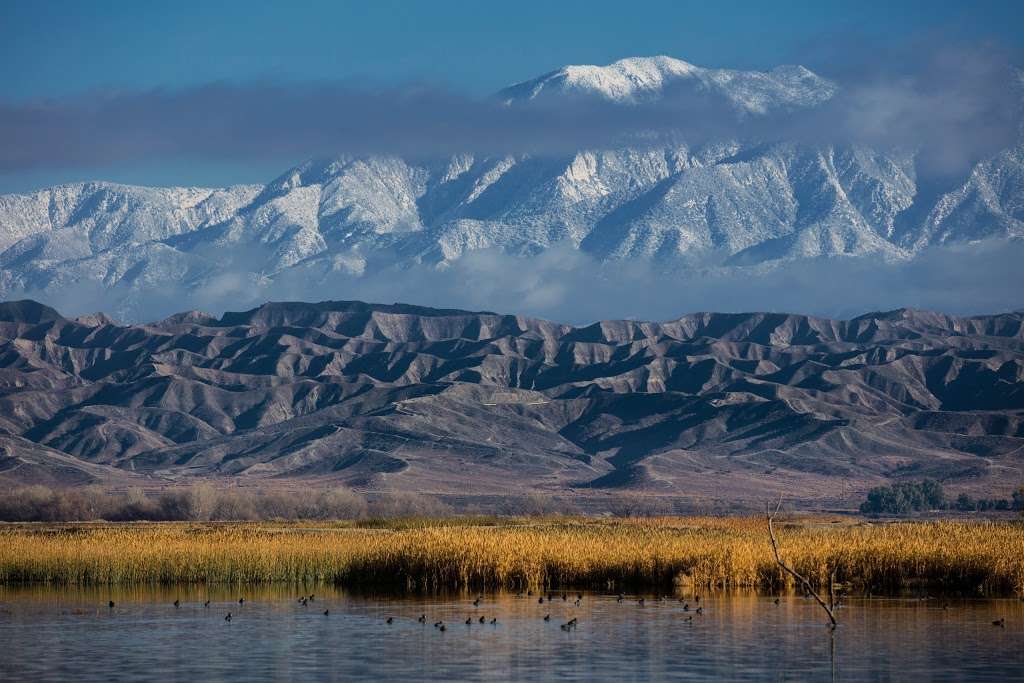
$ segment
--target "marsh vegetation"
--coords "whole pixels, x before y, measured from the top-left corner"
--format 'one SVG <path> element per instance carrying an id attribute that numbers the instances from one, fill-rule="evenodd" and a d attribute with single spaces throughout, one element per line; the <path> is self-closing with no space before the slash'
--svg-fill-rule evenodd
<path id="1" fill-rule="evenodd" d="M 670 589 L 674 586 L 747 587 L 776 592 L 793 584 L 775 561 L 762 518 L 675 517 L 614 519 L 566 518 L 455 517 L 366 520 L 360 522 L 67 524 L 63 525 L 17 524 L 0 526 L 0 583 L 40 582 L 63 585 L 300 582 L 324 582 L 337 585 L 423 591 L 464 588 L 521 590 L 572 587 L 606 590 Z M 862 593 L 896 592 L 908 588 L 969 594 L 1024 594 L 1024 525 L 1018 522 L 948 521 L 871 524 L 836 518 L 806 517 L 776 521 L 776 535 L 785 560 L 816 587 L 827 587 L 832 575 L 843 591 Z"/>

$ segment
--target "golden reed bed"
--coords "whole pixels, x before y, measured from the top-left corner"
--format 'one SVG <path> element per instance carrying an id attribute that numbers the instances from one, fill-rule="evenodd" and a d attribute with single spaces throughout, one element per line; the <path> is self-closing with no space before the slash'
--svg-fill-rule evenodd
<path id="1" fill-rule="evenodd" d="M 619 590 L 669 587 L 681 584 L 711 587 L 747 586 L 776 591 L 788 582 L 774 562 L 763 518 L 660 518 L 640 520 L 537 519 L 501 520 L 420 520 L 359 527 L 352 524 L 250 523 L 205 524 L 175 523 L 47 525 L 0 525 L 0 583 L 45 582 L 66 585 L 205 582 L 332 582 L 350 586 L 411 589 L 585 587 Z M 794 523 L 776 522 L 783 558 L 818 585 L 826 585 L 830 571 L 852 591 L 888 592 L 912 586 L 939 591 L 1024 595 L 1024 525 L 1016 522 L 913 522 L 873 525 L 805 518 Z"/>

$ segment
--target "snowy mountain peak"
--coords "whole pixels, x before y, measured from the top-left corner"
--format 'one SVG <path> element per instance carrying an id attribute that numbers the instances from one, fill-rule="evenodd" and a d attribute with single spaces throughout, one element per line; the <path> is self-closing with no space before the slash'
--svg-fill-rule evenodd
<path id="1" fill-rule="evenodd" d="M 800 65 L 784 65 L 767 72 L 704 68 L 667 56 L 625 58 L 605 66 L 587 65 L 570 65 L 531 80 L 510 86 L 498 93 L 499 98 L 510 104 L 555 97 L 577 96 L 594 97 L 617 103 L 636 104 L 660 100 L 675 88 L 693 89 L 702 94 L 724 97 L 740 110 L 752 113 L 764 113 L 773 108 L 815 106 L 831 98 L 837 88 L 834 84 Z"/>

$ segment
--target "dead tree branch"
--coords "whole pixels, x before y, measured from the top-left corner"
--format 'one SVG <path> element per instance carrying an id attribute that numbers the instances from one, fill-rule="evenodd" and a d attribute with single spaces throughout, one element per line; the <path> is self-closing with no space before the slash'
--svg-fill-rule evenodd
<path id="1" fill-rule="evenodd" d="M 773 513 L 770 506 L 766 512 L 767 523 L 773 551 L 776 561 L 781 568 L 795 579 L 802 586 L 806 593 L 810 594 L 818 603 L 826 613 L 831 623 L 831 628 L 835 629 L 837 622 L 834 613 L 834 581 L 830 579 L 830 604 L 826 603 L 813 588 L 808 580 L 784 562 L 780 555 L 778 545 L 773 526 L 773 520 L 775 515 L 781 507 L 781 500 Z"/>

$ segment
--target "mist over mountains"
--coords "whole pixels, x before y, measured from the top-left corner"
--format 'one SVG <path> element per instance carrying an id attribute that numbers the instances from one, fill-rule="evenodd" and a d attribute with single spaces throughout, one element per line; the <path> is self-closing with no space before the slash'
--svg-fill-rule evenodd
<path id="1" fill-rule="evenodd" d="M 450 109 L 473 110 L 448 121 L 455 134 L 464 133 L 465 153 L 400 146 L 335 155 L 302 163 L 268 184 L 222 188 L 144 188 L 96 182 L 60 186 L 32 193 L 0 196 L 0 298 L 30 296 L 75 314 L 101 310 L 125 321 L 149 321 L 188 307 L 220 312 L 276 299 L 319 300 L 327 297 L 508 310 L 583 323 L 613 317 L 667 318 L 686 310 L 796 310 L 843 317 L 867 310 L 909 305 L 963 313 L 1018 309 L 1024 278 L 1018 265 L 1024 255 L 1024 150 L 1020 136 L 1020 74 L 946 68 L 943 107 L 931 107 L 930 125 L 921 124 L 931 90 L 910 87 L 886 109 L 866 107 L 883 88 L 864 83 L 845 87 L 795 65 L 758 73 L 704 68 L 666 57 L 625 59 L 608 66 L 570 66 L 505 89 L 486 103 L 460 103 L 425 95 L 401 103 L 382 96 L 357 106 L 348 92 L 305 93 L 350 105 L 353 131 L 374 115 L 414 107 L 428 120 L 444 121 Z M 84 125 L 81 146 L 108 139 L 122 125 L 123 150 L 149 137 L 128 135 L 110 103 L 111 120 L 81 121 L 73 106 L 60 111 L 60 120 Z M 155 99 L 171 113 L 206 112 L 199 92 Z M 195 121 L 192 136 L 218 150 L 217 134 Z M 271 112 L 296 93 L 261 93 Z M 264 114 L 237 117 L 243 132 Z M 326 136 L 322 150 L 353 141 Z M 902 131 L 903 146 L 893 144 L 889 130 Z M 6 165 L 18 163 L 13 139 Z M 384 137 L 366 129 L 365 139 L 378 142 Z M 306 126 L 316 143 L 318 120 Z M 238 103 L 224 92 L 205 95 Z M 149 111 L 141 100 L 127 111 Z M 506 151 L 486 141 L 508 140 Z"/>

